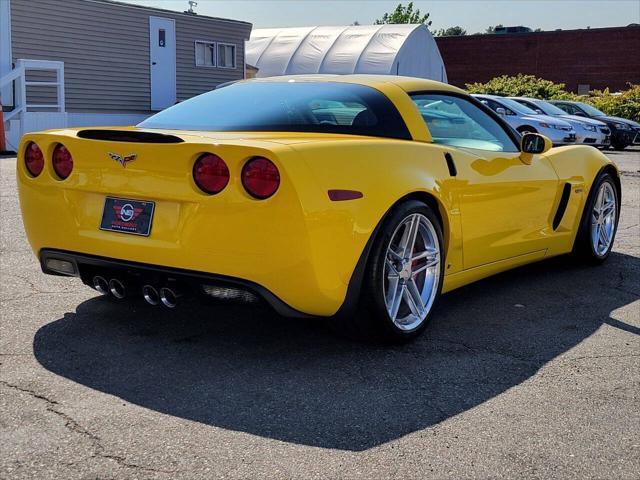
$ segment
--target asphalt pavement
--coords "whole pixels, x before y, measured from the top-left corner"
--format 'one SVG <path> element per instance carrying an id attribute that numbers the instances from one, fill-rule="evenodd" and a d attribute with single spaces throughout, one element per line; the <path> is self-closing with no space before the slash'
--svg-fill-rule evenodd
<path id="1" fill-rule="evenodd" d="M 567 258 L 556 258 L 490 278 L 445 295 L 429 331 L 413 344 L 391 348 L 360 344 L 334 337 L 320 321 L 283 319 L 266 309 L 189 303 L 176 311 L 108 300 L 74 279 L 43 276 L 24 236 L 15 186 L 15 159 L 0 159 L 0 478 L 76 479 L 179 478 L 569 478 L 640 479 L 640 148 L 622 153 L 607 152 L 623 170 L 623 211 L 613 254 L 603 266 L 585 267 Z"/>

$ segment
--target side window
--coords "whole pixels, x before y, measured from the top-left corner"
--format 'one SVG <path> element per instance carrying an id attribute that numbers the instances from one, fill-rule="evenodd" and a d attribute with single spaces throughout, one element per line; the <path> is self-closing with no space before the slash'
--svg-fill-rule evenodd
<path id="1" fill-rule="evenodd" d="M 579 107 L 572 105 L 570 105 L 571 114 L 576 115 L 580 115 L 580 114 L 584 115 L 584 113 Z"/>
<path id="2" fill-rule="evenodd" d="M 215 43 L 211 42 L 195 41 L 195 63 L 197 67 L 214 67 L 216 64 L 215 47 Z"/>
<path id="3" fill-rule="evenodd" d="M 232 69 L 236 67 L 236 49 L 235 45 L 231 44 L 218 43 L 218 67 L 223 68 L 230 68 Z"/>
<path id="4" fill-rule="evenodd" d="M 444 144 L 459 147 L 491 151 L 518 152 L 519 148 L 499 123 L 471 102 L 461 97 L 443 94 L 415 94 L 411 96 L 427 126 L 435 143 Z"/>
<path id="5" fill-rule="evenodd" d="M 335 125 L 357 126 L 358 122 L 364 119 L 366 114 L 359 116 L 360 112 L 370 112 L 366 117 L 375 119 L 375 115 L 367 110 L 367 106 L 357 102 L 343 102 L 319 99 L 315 99 L 308 105 L 316 122 L 320 124 Z"/>
<path id="6" fill-rule="evenodd" d="M 491 109 L 497 112 L 498 110 L 496 109 L 500 108 L 504 110 L 506 115 L 513 116 L 517 115 L 516 114 L 515 112 L 506 106 L 497 102 L 493 102 L 494 105 L 495 103 L 495 107 Z"/>
<path id="7" fill-rule="evenodd" d="M 504 110 L 504 114 L 509 115 L 515 115 L 515 114 L 512 110 L 505 106 L 500 104 L 497 102 L 493 100 L 489 99 L 485 99 L 483 98 L 484 99 L 479 99 L 481 103 L 482 103 L 487 106 L 492 110 L 497 113 L 499 113 L 498 109 L 502 109 Z"/>
<path id="8" fill-rule="evenodd" d="M 573 105 L 569 104 L 565 104 L 563 103 L 561 104 L 557 104 L 557 106 L 569 114 L 574 115 L 575 115 L 577 110 L 576 109 Z"/>
<path id="9" fill-rule="evenodd" d="M 497 104 L 494 102 L 487 99 L 482 98 L 478 98 L 479 101 L 484 105 L 490 108 L 494 111 L 496 110 Z"/>
<path id="10" fill-rule="evenodd" d="M 531 109 L 535 111 L 536 113 L 541 114 L 545 114 L 545 113 L 539 106 L 534 103 L 523 101 L 518 100 L 518 102 Z"/>

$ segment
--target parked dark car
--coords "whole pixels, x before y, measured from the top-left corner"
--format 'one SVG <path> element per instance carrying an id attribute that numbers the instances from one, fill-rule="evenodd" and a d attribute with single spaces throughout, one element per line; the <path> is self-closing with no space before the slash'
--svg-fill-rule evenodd
<path id="1" fill-rule="evenodd" d="M 622 150 L 630 145 L 636 144 L 640 144 L 640 124 L 631 120 L 618 117 L 609 116 L 592 106 L 582 102 L 558 100 L 551 100 L 550 102 L 569 114 L 590 118 L 601 121 L 607 124 L 611 131 L 611 146 L 616 150 Z"/>

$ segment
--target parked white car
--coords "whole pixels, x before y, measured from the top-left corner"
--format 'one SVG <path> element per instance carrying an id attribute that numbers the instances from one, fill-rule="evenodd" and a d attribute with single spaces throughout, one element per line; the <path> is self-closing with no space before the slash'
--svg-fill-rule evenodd
<path id="1" fill-rule="evenodd" d="M 565 121 L 556 117 L 541 115 L 529 108 L 511 99 L 499 96 L 489 95 L 473 94 L 474 97 L 498 114 L 513 128 L 517 131 L 522 134 L 529 132 L 542 134 L 548 137 L 552 141 L 554 145 L 570 145 L 576 143 L 576 132 L 571 124 Z"/>
<path id="2" fill-rule="evenodd" d="M 571 124 L 576 131 L 576 143 L 587 144 L 597 147 L 606 147 L 610 145 L 611 139 L 611 132 L 607 125 L 603 122 L 596 120 L 569 114 L 563 110 L 544 100 L 525 97 L 508 97 L 511 99 L 533 110 L 541 115 L 545 115 L 559 118 Z"/>

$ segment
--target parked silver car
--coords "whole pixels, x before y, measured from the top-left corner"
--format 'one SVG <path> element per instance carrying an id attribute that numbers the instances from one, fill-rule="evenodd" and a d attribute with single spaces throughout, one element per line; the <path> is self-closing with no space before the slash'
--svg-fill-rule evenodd
<path id="1" fill-rule="evenodd" d="M 575 115 L 571 115 L 547 101 L 543 100 L 525 97 L 508 97 L 511 99 L 518 102 L 540 114 L 559 118 L 571 124 L 576 131 L 576 143 L 587 144 L 598 147 L 604 147 L 609 146 L 611 139 L 611 131 L 604 122 Z"/>
<path id="2" fill-rule="evenodd" d="M 556 117 L 541 115 L 527 107 L 511 99 L 492 95 L 487 95 L 473 94 L 474 97 L 500 115 L 513 128 L 521 134 L 528 132 L 539 133 L 545 135 L 552 141 L 554 145 L 568 145 L 575 144 L 576 140 L 576 133 L 573 127 L 567 122 Z"/>

